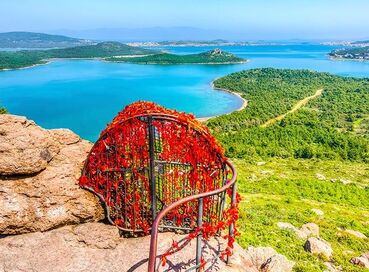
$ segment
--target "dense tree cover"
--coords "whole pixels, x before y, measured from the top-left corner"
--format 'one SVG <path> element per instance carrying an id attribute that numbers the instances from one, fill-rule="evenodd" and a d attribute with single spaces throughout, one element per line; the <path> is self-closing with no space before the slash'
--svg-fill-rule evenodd
<path id="1" fill-rule="evenodd" d="M 151 55 L 138 57 L 118 58 L 110 58 L 106 60 L 113 61 L 124 62 L 144 64 L 215 64 L 220 63 L 224 64 L 237 63 L 241 63 L 247 61 L 230 53 L 221 51 L 218 49 L 198 54 L 179 55 L 164 53 Z"/>
<path id="2" fill-rule="evenodd" d="M 137 55 L 157 53 L 156 51 L 135 47 L 116 42 L 105 42 L 94 45 L 80 46 L 61 49 L 39 50 L 25 50 L 14 52 L 0 52 L 0 69 L 13 69 L 25 67 L 37 64 L 45 63 L 47 59 L 58 58 L 105 58 L 114 56 L 129 55 Z"/>
<path id="3" fill-rule="evenodd" d="M 355 132 L 354 125 L 359 118 L 364 119 L 369 117 L 369 79 L 343 78 L 325 73 L 321 73 L 304 70 L 286 70 L 265 68 L 239 72 L 219 79 L 214 82 L 215 87 L 240 92 L 249 102 L 248 107 L 244 110 L 210 120 L 208 125 L 225 147 L 228 156 L 233 157 L 246 158 L 252 160 L 258 158 L 279 157 L 335 159 L 358 161 L 369 161 L 369 141 L 366 137 L 369 133 L 365 128 L 365 122 L 360 128 L 360 135 Z M 259 126 L 269 119 L 284 113 L 292 108 L 294 104 L 305 97 L 312 95 L 319 87 L 324 89 L 322 96 L 310 101 L 305 107 L 294 113 L 286 116 L 283 120 L 265 128 Z"/>
<path id="4" fill-rule="evenodd" d="M 3 114 L 8 113 L 6 109 L 0 105 L 0 114 Z"/>
<path id="5" fill-rule="evenodd" d="M 0 48 L 60 48 L 85 45 L 94 43 L 92 41 L 88 40 L 74 38 L 58 35 L 51 35 L 42 33 L 24 32 L 7 32 L 5 33 L 0 33 Z"/>

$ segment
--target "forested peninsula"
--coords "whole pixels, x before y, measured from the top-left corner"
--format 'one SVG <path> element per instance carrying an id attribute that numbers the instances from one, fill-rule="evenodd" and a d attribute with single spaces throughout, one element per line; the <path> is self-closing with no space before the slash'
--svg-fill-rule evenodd
<path id="1" fill-rule="evenodd" d="M 143 55 L 157 53 L 158 51 L 129 46 L 118 42 L 103 42 L 95 45 L 79 46 L 60 49 L 40 50 L 24 50 L 12 52 L 0 51 L 0 70 L 9 69 L 14 69 L 27 67 L 39 64 L 45 64 L 51 59 L 73 59 L 77 58 L 86 59 L 98 58 L 103 59 L 114 56 L 133 55 Z"/>
<path id="2" fill-rule="evenodd" d="M 125 62 L 141 64 L 224 64 L 243 63 L 247 61 L 234 55 L 217 49 L 207 52 L 197 54 L 183 55 L 178 55 L 165 53 L 155 50 L 147 49 L 131 46 L 117 42 L 104 42 L 94 45 L 80 46 L 60 49 L 40 50 L 24 50 L 12 52 L 0 51 L 0 70 L 6 70 L 23 68 L 46 63 L 52 59 L 91 59 L 96 58 L 107 61 L 116 62 Z"/>
<path id="3" fill-rule="evenodd" d="M 124 58 L 116 57 L 108 58 L 109 61 L 125 62 L 141 64 L 233 64 L 244 63 L 248 61 L 238 57 L 230 53 L 223 51 L 219 49 L 215 49 L 210 51 L 196 54 L 180 55 L 165 53 L 156 54 L 144 56 L 130 57 L 122 57 Z"/>

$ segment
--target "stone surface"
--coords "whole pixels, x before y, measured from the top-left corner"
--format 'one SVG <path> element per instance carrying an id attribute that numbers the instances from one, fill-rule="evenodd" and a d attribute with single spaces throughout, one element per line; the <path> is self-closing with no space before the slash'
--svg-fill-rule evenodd
<path id="1" fill-rule="evenodd" d="M 367 236 L 362 233 L 358 231 L 348 229 L 346 230 L 345 231 L 345 232 L 358 238 L 363 239 L 367 239 Z"/>
<path id="2" fill-rule="evenodd" d="M 316 214 L 316 215 L 320 216 L 324 216 L 324 212 L 322 210 L 314 208 L 313 208 L 310 210 Z"/>
<path id="3" fill-rule="evenodd" d="M 135 238 L 122 238 L 116 227 L 99 223 L 87 223 L 75 226 L 67 226 L 52 230 L 43 233 L 39 232 L 6 237 L 0 240 L 0 272 L 16 271 L 59 272 L 102 271 L 106 272 L 137 271 L 147 271 L 150 236 Z M 205 268 L 214 271 L 235 272 L 239 271 L 248 272 L 267 271 L 274 272 L 291 271 L 293 264 L 284 257 L 278 254 L 272 248 L 249 248 L 246 252 L 235 243 L 234 256 L 230 258 L 231 264 L 227 265 L 222 261 L 210 257 L 218 253 L 226 244 L 222 238 L 214 238 L 204 244 L 204 259 L 214 259 L 208 263 Z M 195 261 L 195 242 L 193 241 L 174 255 L 168 256 L 167 266 L 161 267 L 159 258 L 157 262 L 160 271 L 183 271 L 193 265 Z M 172 244 L 173 240 L 178 241 L 185 237 L 171 233 L 160 233 L 158 241 L 158 253 L 162 255 Z M 259 270 L 256 266 L 260 267 L 271 259 L 263 270 Z"/>
<path id="4" fill-rule="evenodd" d="M 343 271 L 343 270 L 341 266 L 337 266 L 330 262 L 325 262 L 324 265 L 325 265 L 327 269 L 326 268 L 325 272 L 339 272 Z"/>
<path id="5" fill-rule="evenodd" d="M 317 179 L 321 180 L 325 180 L 326 178 L 323 174 L 317 173 L 316 176 Z"/>
<path id="6" fill-rule="evenodd" d="M 305 224 L 300 228 L 298 236 L 302 239 L 305 239 L 309 237 L 318 237 L 319 235 L 319 227 L 317 224 L 313 223 L 309 223 Z"/>
<path id="7" fill-rule="evenodd" d="M 50 133 L 35 125 L 34 121 L 30 121 L 23 117 L 4 114 L 0 116 L 0 175 L 33 174 L 45 169 L 48 163 L 59 151 L 58 147 L 53 143 L 53 139 L 50 137 Z"/>
<path id="8" fill-rule="evenodd" d="M 278 222 L 277 225 L 280 229 L 285 229 L 293 231 L 300 239 L 306 239 L 309 237 L 318 237 L 319 235 L 319 226 L 314 223 L 309 223 L 305 224 L 299 229 L 290 223 L 286 222 Z"/>
<path id="9" fill-rule="evenodd" d="M 250 247 L 245 251 L 246 255 L 245 260 L 247 260 L 246 264 L 247 263 L 252 263 L 254 267 L 254 271 L 271 272 L 287 272 L 292 271 L 293 265 L 294 267 L 294 262 L 290 261 L 284 256 L 276 252 L 273 248 L 269 247 Z"/>
<path id="10" fill-rule="evenodd" d="M 306 251 L 315 254 L 325 256 L 326 258 L 330 258 L 332 256 L 333 252 L 333 251 L 329 243 L 326 241 L 322 239 L 314 237 L 310 237 L 306 242 L 304 246 L 304 247 Z"/>
<path id="11" fill-rule="evenodd" d="M 362 267 L 369 268 L 369 252 L 362 254 L 361 256 L 352 258 L 350 261 L 350 262 L 354 264 Z"/>
<path id="12" fill-rule="evenodd" d="M 98 200 L 90 193 L 79 188 L 78 181 L 84 161 L 92 145 L 88 142 L 81 139 L 71 131 L 66 129 L 46 130 L 39 127 L 33 122 L 21 117 L 3 114 L 0 119 L 0 234 L 15 234 L 39 231 L 43 231 L 65 225 L 98 220 L 104 217 L 103 210 Z"/>

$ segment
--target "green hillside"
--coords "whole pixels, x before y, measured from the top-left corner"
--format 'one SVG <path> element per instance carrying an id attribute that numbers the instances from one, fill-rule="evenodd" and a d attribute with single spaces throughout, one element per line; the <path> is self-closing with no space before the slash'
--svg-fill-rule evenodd
<path id="1" fill-rule="evenodd" d="M 117 42 L 104 42 L 94 45 L 80 46 L 61 49 L 39 50 L 31 50 L 33 51 L 26 50 L 14 52 L 0 52 L 0 69 L 12 69 L 26 67 L 37 64 L 44 64 L 48 59 L 57 58 L 106 58 L 114 56 L 129 55 L 137 55 L 157 53 L 159 51 L 156 51 L 130 46 Z"/>
<path id="2" fill-rule="evenodd" d="M 222 51 L 219 49 L 215 49 L 210 51 L 202 53 L 196 54 L 182 55 L 178 55 L 166 53 L 157 54 L 146 56 L 137 57 L 119 58 L 109 58 L 108 60 L 110 61 L 125 62 L 143 64 L 222 64 L 243 63 L 247 60 L 238 57 L 230 53 Z"/>
<path id="3" fill-rule="evenodd" d="M 368 239 L 364 240 L 349 234 L 345 230 L 359 231 L 369 237 L 369 79 L 347 78 L 305 70 L 286 70 L 265 68 L 239 72 L 217 79 L 214 83 L 215 87 L 226 89 L 240 93 L 248 101 L 248 105 L 244 110 L 208 120 L 207 124 L 226 149 L 226 153 L 235 164 L 239 174 L 238 180 L 239 190 L 242 196 L 239 226 L 241 234 L 237 241 L 244 247 L 253 246 L 270 246 L 296 263 L 294 271 L 314 272 L 327 270 L 325 264 L 326 260 L 345 271 L 366 271 L 350 263 L 350 259 L 369 251 Z M 298 228 L 307 223 L 316 223 L 320 228 L 320 236 L 330 243 L 334 252 L 331 260 L 305 252 L 303 246 L 305 241 L 298 238 L 293 232 L 278 228 L 277 222 L 289 222 Z M 322 93 L 294 112 L 287 115 L 281 120 L 270 123 L 268 121 L 289 111 L 304 98 L 311 96 L 319 89 L 323 89 Z M 325 216 L 316 215 L 311 209 L 321 209 Z"/>
<path id="4" fill-rule="evenodd" d="M 94 43 L 89 40 L 79 39 L 58 35 L 51 35 L 42 33 L 24 32 L 8 32 L 6 33 L 0 33 L 0 48 L 60 48 L 86 45 Z"/>

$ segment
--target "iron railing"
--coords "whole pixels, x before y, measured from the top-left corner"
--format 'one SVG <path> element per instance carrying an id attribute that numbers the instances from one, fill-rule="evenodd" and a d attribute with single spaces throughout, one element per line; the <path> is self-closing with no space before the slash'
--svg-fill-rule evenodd
<path id="1" fill-rule="evenodd" d="M 230 188 L 232 188 L 231 205 L 235 205 L 236 201 L 236 183 L 237 173 L 233 165 L 228 161 L 226 163 L 230 169 L 232 173 L 232 178 L 222 187 L 216 190 L 211 191 L 189 196 L 181 199 L 171 204 L 164 208 L 161 212 L 157 214 L 152 226 L 151 234 L 150 247 L 148 266 L 148 272 L 155 272 L 156 268 L 157 250 L 158 236 L 160 225 L 161 220 L 172 210 L 182 205 L 191 201 L 198 200 L 198 208 L 197 227 L 202 227 L 203 207 L 203 199 L 209 197 L 226 192 Z M 201 232 L 197 235 L 196 244 L 196 265 L 192 269 L 200 270 L 200 265 L 202 253 L 202 245 Z M 229 236 L 234 237 L 234 224 L 230 224 L 228 231 L 229 231 Z"/>

